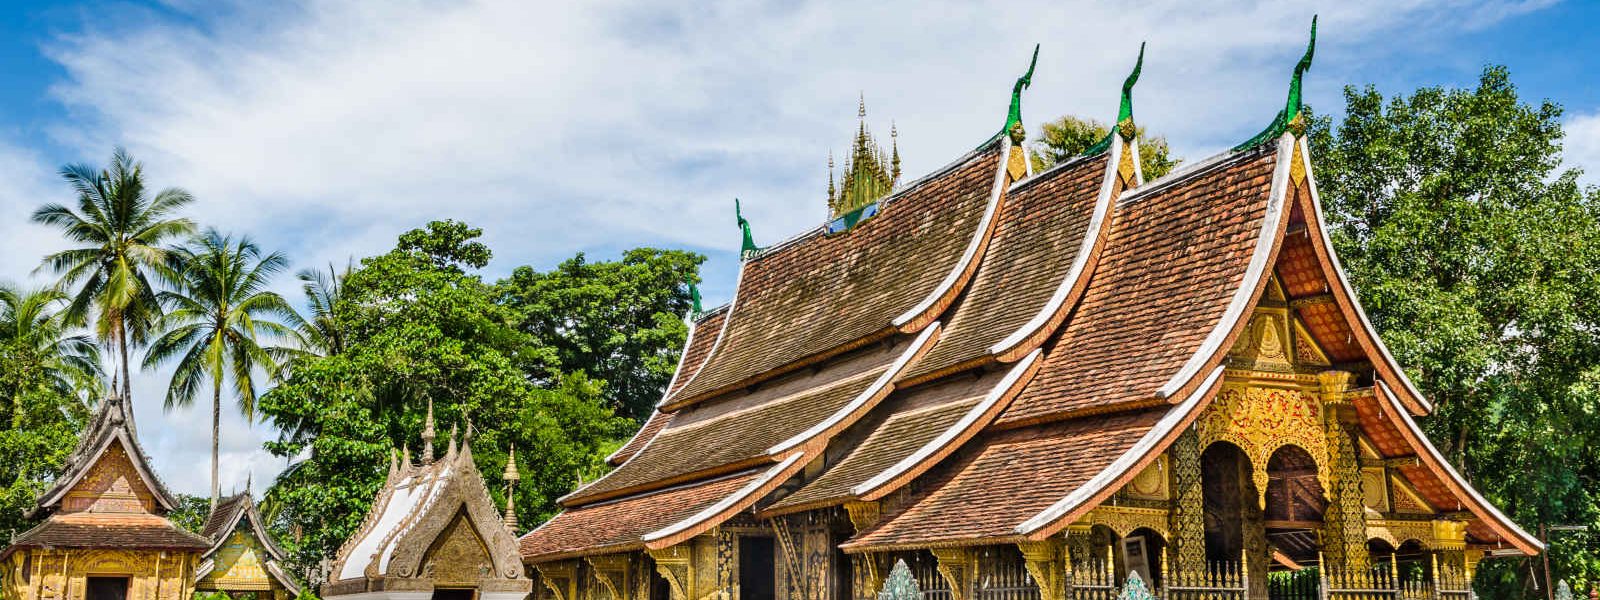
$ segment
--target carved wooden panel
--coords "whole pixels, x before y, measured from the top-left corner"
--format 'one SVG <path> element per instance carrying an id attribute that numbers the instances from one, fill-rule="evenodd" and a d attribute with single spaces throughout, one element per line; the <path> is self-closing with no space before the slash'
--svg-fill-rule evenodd
<path id="1" fill-rule="evenodd" d="M 1251 463 L 1254 482 L 1259 495 L 1260 505 L 1264 505 L 1268 481 L 1267 464 L 1273 452 L 1286 445 L 1295 445 L 1307 451 L 1317 463 L 1318 481 L 1324 491 L 1330 489 L 1330 474 L 1328 470 L 1328 449 L 1323 427 L 1321 402 L 1314 395 L 1295 390 L 1227 384 L 1196 422 L 1202 449 L 1217 441 L 1226 441 L 1240 448 Z"/>
<path id="2" fill-rule="evenodd" d="M 124 449 L 120 443 L 112 443 L 88 472 L 67 494 L 62 505 L 62 513 L 91 512 L 139 513 L 153 511 L 153 496 Z"/>

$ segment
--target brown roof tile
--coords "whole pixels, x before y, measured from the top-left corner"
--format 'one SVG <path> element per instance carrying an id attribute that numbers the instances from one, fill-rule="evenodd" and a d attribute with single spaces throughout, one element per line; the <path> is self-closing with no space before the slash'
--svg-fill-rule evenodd
<path id="1" fill-rule="evenodd" d="M 877 475 L 911 454 L 954 424 L 969 410 L 979 402 L 979 398 L 971 397 L 958 401 L 900 413 L 890 417 L 846 457 L 815 480 L 769 507 L 770 512 L 841 500 L 851 497 L 851 488 Z"/>
<path id="2" fill-rule="evenodd" d="M 694 322 L 688 342 L 668 392 L 668 396 L 689 380 L 703 363 L 721 330 L 727 311 L 725 307 L 702 316 Z M 615 466 L 627 461 L 664 428 L 673 415 L 656 410 L 629 441 L 606 459 L 608 463 Z"/>
<path id="3" fill-rule="evenodd" d="M 992 147 L 973 154 L 954 167 L 918 183 L 884 201 L 878 214 L 845 233 L 826 235 L 820 229 L 745 262 L 725 333 L 697 374 L 668 401 L 668 405 L 692 401 L 756 380 L 779 375 L 785 368 L 837 352 L 891 330 L 895 319 L 931 296 L 960 263 L 969 243 L 979 236 L 999 168 L 1000 152 Z"/>
<path id="4" fill-rule="evenodd" d="M 921 492 L 903 507 L 886 514 L 879 524 L 855 536 L 843 546 L 850 551 L 924 547 L 1016 536 L 1015 528 L 1081 486 L 1128 450 L 1167 412 L 1162 408 L 1102 417 L 1085 417 L 1044 426 L 1003 432 L 962 451 L 957 459 L 933 470 L 915 485 Z"/>
<path id="5" fill-rule="evenodd" d="M 211 543 L 208 539 L 181 529 L 162 517 L 141 513 L 116 514 L 104 513 L 76 513 L 69 515 L 55 515 L 33 528 L 17 536 L 11 548 L 38 547 L 71 548 L 159 549 L 202 551 L 210 547 Z"/>
<path id="6" fill-rule="evenodd" d="M 669 426 L 664 428 L 627 463 L 562 500 L 570 506 L 593 502 L 627 492 L 661 486 L 762 461 L 771 447 L 801 433 L 828 418 L 869 388 L 908 347 L 904 342 L 891 347 L 873 346 L 843 358 L 814 373 L 793 375 L 746 394 L 686 408 L 676 412 Z"/>
<path id="7" fill-rule="evenodd" d="M 763 471 L 753 470 L 735 475 L 611 501 L 592 504 L 566 510 L 521 538 L 519 545 L 524 561 L 539 562 L 574 555 L 624 551 L 643 547 L 642 536 L 683 520 L 715 504 L 761 476 Z"/>
<path id="8" fill-rule="evenodd" d="M 990 347 L 1012 334 L 1043 310 L 1068 273 L 1081 248 L 1102 187 L 1109 152 L 1047 172 L 1007 193 L 990 245 L 985 253 L 974 281 L 952 315 L 938 344 L 902 377 L 906 380 L 914 380 L 989 355 Z"/>
<path id="9" fill-rule="evenodd" d="M 1218 323 L 1243 280 L 1268 208 L 1277 151 L 1247 151 L 1116 206 L 1107 244 L 1083 298 L 1046 359 L 1040 373 L 996 423 L 1009 427 L 1087 410 L 1105 411 L 1155 398 L 1155 392 L 1187 362 Z"/>
<path id="10" fill-rule="evenodd" d="M 691 338 L 667 394 L 668 398 L 691 380 L 703 365 L 712 348 L 721 334 L 729 309 L 725 306 L 695 321 Z"/>

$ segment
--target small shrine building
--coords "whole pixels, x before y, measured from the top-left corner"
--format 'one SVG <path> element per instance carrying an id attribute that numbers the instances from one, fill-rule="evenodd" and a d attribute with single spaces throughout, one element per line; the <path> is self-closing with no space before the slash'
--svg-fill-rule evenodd
<path id="1" fill-rule="evenodd" d="M 863 205 L 860 190 L 828 190 L 833 219 L 795 238 L 761 248 L 741 215 L 744 248 L 733 301 L 690 316 L 691 333 L 678 369 L 651 419 L 610 460 L 617 468 L 560 499 L 563 511 L 520 539 L 521 558 L 537 572 L 541 600 L 865 600 L 876 597 L 891 566 L 904 560 L 928 600 L 1054 600 L 1113 597 L 1134 577 L 1161 598 L 1297 598 L 1376 597 L 1468 598 L 1475 566 L 1486 556 L 1538 554 L 1543 546 L 1474 490 L 1431 444 L 1415 421 L 1434 410 L 1377 336 L 1348 282 L 1325 228 L 1300 97 L 1301 78 L 1312 62 L 1313 41 L 1294 70 L 1287 102 L 1265 131 L 1245 143 L 1150 181 L 1141 172 L 1131 99 L 1140 66 L 1126 79 L 1113 131 L 1083 155 L 1035 173 L 1025 147 L 1020 102 L 1034 69 L 1016 81 L 1005 126 L 970 152 Z M 861 142 L 863 175 L 844 178 L 882 184 L 882 150 Z"/>
<path id="2" fill-rule="evenodd" d="M 385 482 L 360 528 L 339 550 L 321 594 L 323 598 L 358 598 L 362 600 L 521 600 L 529 597 L 533 585 L 519 557 L 514 534 L 514 508 L 508 505 L 503 521 L 474 462 L 469 440 L 457 448 L 455 432 L 451 433 L 445 455 L 436 460 L 433 455 L 434 425 L 430 403 L 420 464 L 413 464 L 408 453 L 398 461 L 392 458 Z M 517 479 L 513 457 L 504 476 L 509 482 Z"/>
<path id="3" fill-rule="evenodd" d="M 29 517 L 48 516 L 36 527 L 15 536 L 0 554 L 0 598 L 36 600 L 188 600 L 192 595 L 200 555 L 213 545 L 210 540 L 177 527 L 165 516 L 176 507 L 173 497 L 156 476 L 137 439 L 132 412 L 125 400 L 114 396 L 101 401 L 89 425 L 53 486 L 39 498 Z"/>
<path id="4" fill-rule="evenodd" d="M 202 534 L 211 541 L 210 547 L 201 554 L 196 574 L 197 591 L 227 592 L 234 598 L 253 597 L 259 600 L 290 600 L 300 595 L 300 586 L 286 571 L 285 554 L 267 530 L 247 484 L 246 490 L 218 502 L 209 515 Z"/>

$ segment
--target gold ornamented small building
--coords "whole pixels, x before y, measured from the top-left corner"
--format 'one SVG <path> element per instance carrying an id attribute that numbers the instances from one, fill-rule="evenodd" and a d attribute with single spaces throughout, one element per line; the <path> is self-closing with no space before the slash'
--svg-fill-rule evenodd
<path id="1" fill-rule="evenodd" d="M 164 516 L 176 507 L 171 495 L 155 475 L 137 440 L 131 411 L 120 397 L 104 399 L 53 487 L 39 499 L 30 516 L 49 515 L 41 524 L 15 537 L 0 554 L 0 591 L 6 599 L 52 600 L 186 600 L 192 595 L 199 554 L 212 545 L 207 539 L 178 528 Z"/>
<path id="2" fill-rule="evenodd" d="M 458 452 L 453 430 L 444 458 L 433 460 L 433 422 L 430 404 L 420 465 L 411 464 L 409 454 L 397 463 L 392 457 L 388 477 L 358 532 L 341 547 L 321 594 L 324 598 L 349 597 L 365 600 L 397 599 L 416 600 L 523 600 L 533 588 L 517 552 L 515 536 L 501 518 L 474 462 L 469 442 L 463 442 Z M 514 470 L 507 468 L 507 479 L 515 478 Z"/>
<path id="3" fill-rule="evenodd" d="M 1148 182 L 1140 171 L 1131 95 L 1140 66 L 1124 82 L 1116 128 L 1084 154 L 1036 174 L 1028 169 L 1019 102 L 1033 71 L 1017 80 L 1006 126 L 976 149 L 874 202 L 875 214 L 846 228 L 825 225 L 763 250 L 748 238 L 732 303 L 691 317 L 689 342 L 668 390 L 637 435 L 608 460 L 617 468 L 560 499 L 563 511 L 519 540 L 523 559 L 539 572 L 541 600 L 871 600 L 892 566 L 904 560 L 928 600 L 1110 600 L 1129 585 L 1168 599 L 1407 598 L 1467 599 L 1477 562 L 1489 555 L 1536 555 L 1543 546 L 1475 491 L 1428 441 L 1415 421 L 1433 411 L 1374 331 L 1344 274 L 1325 230 L 1300 100 L 1300 81 L 1313 56 L 1309 47 L 1294 71 L 1287 103 L 1265 131 L 1240 145 Z"/>
<path id="4" fill-rule="evenodd" d="M 268 532 L 247 486 L 245 491 L 220 501 L 208 517 L 203 533 L 213 543 L 202 555 L 196 574 L 196 590 L 226 592 L 236 598 L 252 595 L 259 600 L 288 600 L 300 595 L 300 587 L 285 570 L 285 555 Z"/>

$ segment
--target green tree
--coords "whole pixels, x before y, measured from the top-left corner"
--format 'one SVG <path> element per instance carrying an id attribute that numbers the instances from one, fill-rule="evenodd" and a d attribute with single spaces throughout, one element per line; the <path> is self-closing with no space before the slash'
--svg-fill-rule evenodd
<path id="1" fill-rule="evenodd" d="M 317 270 L 301 270 L 296 276 L 302 283 L 302 288 L 310 312 L 306 317 L 297 321 L 297 329 L 307 351 L 320 356 L 343 353 L 347 335 L 341 323 L 335 316 L 334 311 L 339 304 L 344 282 L 354 268 L 352 264 L 348 264 L 340 271 L 330 264 L 326 272 Z"/>
<path id="2" fill-rule="evenodd" d="M 1575 171 L 1561 172 L 1561 108 L 1549 102 L 1529 104 L 1520 100 L 1505 68 L 1490 67 L 1472 90 L 1429 87 L 1387 99 L 1373 88 L 1345 88 L 1346 114 L 1337 126 L 1326 116 L 1312 122 L 1312 149 L 1333 241 L 1377 329 L 1437 409 L 1423 424 L 1459 469 L 1515 520 L 1536 531 L 1544 524 L 1600 524 L 1593 482 L 1600 476 L 1600 459 L 1591 449 L 1600 435 L 1600 305 L 1591 300 L 1600 296 L 1600 191 L 1580 188 Z M 1484 597 L 1534 596 L 1553 582 L 1543 580 L 1541 564 L 1514 560 L 1486 561 L 1476 584 Z M 1556 539 L 1549 552 L 1556 576 L 1587 586 L 1600 572 L 1600 549 L 1582 538 Z"/>
<path id="3" fill-rule="evenodd" d="M 65 296 L 56 290 L 25 292 L 9 287 L 0 287 L 0 455 L 6 458 L 0 461 L 0 532 L 24 530 L 34 524 L 23 517 L 36 498 L 57 475 L 78 439 L 78 431 L 87 418 L 88 404 L 100 397 L 103 385 L 96 346 L 92 339 L 68 327 L 60 309 L 66 302 Z"/>
<path id="4" fill-rule="evenodd" d="M 211 501 L 214 505 L 220 498 L 218 471 L 222 390 L 229 381 L 239 410 L 248 420 L 254 417 L 257 394 L 254 371 L 274 372 L 281 349 L 263 345 L 261 340 L 293 340 L 298 336 L 291 327 L 273 319 L 296 320 L 294 311 L 282 297 L 268 289 L 272 278 L 287 266 L 287 259 L 280 253 L 265 254 L 247 237 L 236 239 L 210 230 L 175 252 L 171 258 L 179 267 L 172 282 L 174 290 L 161 292 L 159 298 L 168 310 L 158 325 L 163 332 L 150 346 L 143 364 L 146 369 L 177 359 L 164 404 L 167 409 L 191 405 L 203 387 L 209 385 L 212 402 Z"/>
<path id="5" fill-rule="evenodd" d="M 1110 126 L 1100 121 L 1067 115 L 1041 125 L 1042 134 L 1033 146 L 1033 159 L 1035 171 L 1042 171 L 1079 155 L 1107 136 L 1111 130 Z M 1171 157 L 1168 144 L 1164 136 L 1150 136 L 1143 127 L 1135 125 L 1136 137 L 1139 147 L 1140 169 L 1145 181 L 1152 180 L 1171 172 L 1182 160 Z"/>
<path id="6" fill-rule="evenodd" d="M 528 366 L 549 364 L 552 357 L 513 325 L 513 313 L 495 302 L 494 290 L 473 272 L 491 258 L 476 229 L 454 222 L 435 222 L 403 235 L 395 250 L 364 260 L 344 278 L 329 315 L 344 336 L 344 351 L 300 360 L 282 383 L 261 397 L 260 411 L 280 428 L 279 438 L 266 445 L 276 456 L 301 457 L 267 492 L 277 524 L 289 534 L 283 537 L 303 569 L 331 556 L 360 523 L 382 482 L 392 453 L 404 448 L 416 454 L 429 399 L 441 429 L 472 427 L 474 455 L 481 470 L 492 478 L 502 471 L 512 444 L 524 453 L 523 479 L 515 494 L 521 523 L 538 523 L 555 511 L 555 499 L 568 491 L 579 474 L 593 471 L 603 462 L 603 449 L 628 432 L 626 424 L 603 405 L 599 385 L 581 374 L 529 376 Z M 504 488 L 491 479 L 490 492 L 501 503 Z"/>
<path id="7" fill-rule="evenodd" d="M 58 228 L 76 247 L 46 256 L 40 269 L 48 268 L 60 277 L 59 289 L 66 290 L 78 285 L 66 314 L 72 322 L 86 322 L 91 310 L 96 311 L 95 333 L 115 354 L 119 365 L 112 384 L 124 398 L 131 396 L 129 378 L 130 348 L 144 344 L 161 311 L 151 276 L 172 277 L 168 251 L 164 244 L 193 232 L 193 222 L 173 215 L 194 199 L 187 191 L 171 187 L 150 195 L 145 185 L 143 167 L 119 147 L 115 150 L 109 168 L 99 169 L 83 164 L 67 165 L 60 173 L 77 195 L 76 209 L 51 202 L 32 213 L 33 221 Z"/>
<path id="8" fill-rule="evenodd" d="M 516 327 L 553 352 L 556 362 L 550 366 L 556 374 L 582 372 L 603 382 L 610 406 L 620 414 L 640 422 L 648 416 L 674 372 L 687 332 L 683 319 L 693 303 L 683 282 L 695 280 L 704 256 L 687 252 L 641 248 L 627 251 L 619 261 L 591 262 L 581 253 L 545 273 L 525 266 L 516 268 L 511 276 L 495 284 L 498 303 L 511 309 Z"/>

